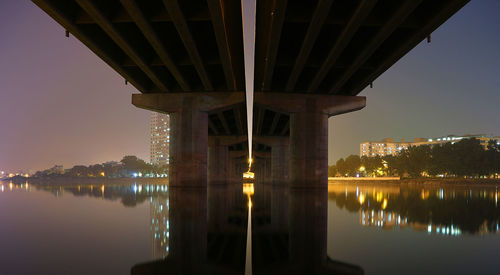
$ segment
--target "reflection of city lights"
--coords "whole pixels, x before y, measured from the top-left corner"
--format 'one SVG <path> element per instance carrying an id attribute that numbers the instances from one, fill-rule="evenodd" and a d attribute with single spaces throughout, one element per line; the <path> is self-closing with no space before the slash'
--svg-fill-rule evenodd
<path id="1" fill-rule="evenodd" d="M 421 198 L 422 200 L 426 200 L 429 196 L 429 191 L 424 191 L 426 190 L 422 189 L 421 194 Z"/>
<path id="2" fill-rule="evenodd" d="M 9 186 L 10 191 L 12 191 L 13 187 L 13 183 L 11 182 L 10 181 Z"/>
<path id="3" fill-rule="evenodd" d="M 363 204 L 365 200 L 365 194 L 361 193 L 360 193 L 358 199 L 361 206 Z"/>
<path id="4" fill-rule="evenodd" d="M 1 185 L 1 192 L 4 192 L 4 187 L 5 186 Z"/>
<path id="5" fill-rule="evenodd" d="M 384 198 L 382 204 L 382 209 L 384 209 L 385 210 L 387 206 L 388 202 L 386 198 Z"/>
<path id="6" fill-rule="evenodd" d="M 138 187 L 138 192 L 141 193 L 142 189 L 142 185 L 140 184 Z"/>
<path id="7" fill-rule="evenodd" d="M 103 194 L 105 190 L 105 186 L 103 184 L 101 187 L 101 191 Z"/>
<path id="8" fill-rule="evenodd" d="M 243 194 L 249 195 L 253 195 L 254 193 L 254 184 L 250 183 L 251 184 L 243 184 Z"/>

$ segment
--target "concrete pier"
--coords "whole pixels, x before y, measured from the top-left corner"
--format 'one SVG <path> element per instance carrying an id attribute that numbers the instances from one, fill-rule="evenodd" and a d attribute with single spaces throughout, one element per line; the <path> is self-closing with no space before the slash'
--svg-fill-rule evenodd
<path id="1" fill-rule="evenodd" d="M 263 93 L 255 93 L 255 103 L 276 111 L 290 114 L 290 183 L 292 187 L 323 187 L 327 186 L 328 176 L 327 178 L 328 144 L 328 118 L 332 116 L 359 110 L 365 107 L 367 98 L 358 96 L 346 96 L 295 94 Z"/>
<path id="2" fill-rule="evenodd" d="M 226 184 L 229 179 L 229 164 L 230 160 L 229 155 L 228 146 L 222 144 L 220 139 L 216 137 L 209 137 L 208 152 L 208 185 L 215 185 Z"/>
<path id="3" fill-rule="evenodd" d="M 290 158 L 289 137 L 262 137 L 258 136 L 253 138 L 256 142 L 261 143 L 267 145 L 271 147 L 270 170 L 270 182 L 275 185 L 288 185 L 289 181 L 289 172 Z"/>
<path id="4" fill-rule="evenodd" d="M 244 99 L 244 94 L 240 92 L 229 93 L 172 93 L 150 94 L 134 94 L 132 98 L 132 103 L 137 107 L 153 111 L 171 114 L 171 137 L 170 172 L 170 186 L 177 186 L 206 187 L 207 181 L 207 163 L 208 129 L 208 112 L 215 111 L 219 109 L 242 103 Z"/>

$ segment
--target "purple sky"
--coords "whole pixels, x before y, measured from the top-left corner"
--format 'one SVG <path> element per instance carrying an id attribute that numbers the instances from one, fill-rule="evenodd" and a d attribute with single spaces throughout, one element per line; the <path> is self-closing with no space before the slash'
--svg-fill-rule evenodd
<path id="1" fill-rule="evenodd" d="M 65 38 L 64 29 L 30 1 L 4 0 L 0 5 L 0 170 L 41 169 L 62 163 L 67 169 L 76 164 L 89 164 L 121 159 L 122 155 L 133 154 L 149 160 L 149 112 L 131 106 L 131 94 L 137 91 L 131 85 L 125 86 L 123 79 L 75 38 Z M 361 95 L 367 95 L 367 106 L 364 110 L 330 119 L 330 136 L 329 153 L 330 163 L 350 154 L 359 154 L 359 142 L 387 137 L 403 138 L 430 137 L 452 134 L 479 133 L 500 135 L 500 1 L 492 0 L 473 1 L 432 34 L 432 44 L 422 43 L 374 82 L 374 88 L 363 91 Z"/>

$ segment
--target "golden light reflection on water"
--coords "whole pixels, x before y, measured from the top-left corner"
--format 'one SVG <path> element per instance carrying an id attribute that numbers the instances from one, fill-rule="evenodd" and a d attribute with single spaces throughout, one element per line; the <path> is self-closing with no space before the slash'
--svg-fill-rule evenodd
<path id="1" fill-rule="evenodd" d="M 389 230 L 408 227 L 416 231 L 422 231 L 432 234 L 455 236 L 465 233 L 472 234 L 500 234 L 500 209 L 498 205 L 498 199 L 500 192 L 497 187 L 491 186 L 435 185 L 424 186 L 389 184 L 366 184 L 361 185 L 345 184 L 329 184 L 329 198 L 335 200 L 338 207 L 343 208 L 351 212 L 358 212 L 360 225 L 370 227 L 378 227 Z"/>

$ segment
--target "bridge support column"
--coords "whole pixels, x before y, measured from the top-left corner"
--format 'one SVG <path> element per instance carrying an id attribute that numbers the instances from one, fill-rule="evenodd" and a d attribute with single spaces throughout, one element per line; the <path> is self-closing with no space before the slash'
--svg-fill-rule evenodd
<path id="1" fill-rule="evenodd" d="M 316 95 L 302 94 L 264 93 L 255 93 L 255 103 L 276 111 L 290 113 L 290 179 L 291 187 L 326 187 L 328 179 L 327 175 L 328 149 L 328 117 L 359 110 L 365 107 L 367 98 L 356 96 Z"/>
<path id="2" fill-rule="evenodd" d="M 326 186 L 327 182 L 328 162 L 328 115 L 318 110 L 315 100 L 307 100 L 304 107 L 300 112 L 292 113 L 290 119 L 290 164 L 291 168 L 290 179 L 293 186 L 305 185 L 309 186 L 316 185 Z"/>
<path id="3" fill-rule="evenodd" d="M 289 179 L 289 165 L 290 161 L 289 156 L 290 156 L 289 151 L 290 153 L 288 138 L 285 139 L 272 146 L 271 153 L 272 154 L 271 159 L 271 172 L 272 184 L 277 185 L 284 185 L 288 183 Z"/>
<path id="4" fill-rule="evenodd" d="M 209 137 L 208 154 L 208 185 L 227 184 L 229 177 L 229 154 L 228 147 L 221 143 L 220 139 L 216 138 Z"/>
<path id="5" fill-rule="evenodd" d="M 169 182 L 170 186 L 177 186 L 206 187 L 207 181 L 207 156 L 208 134 L 208 112 L 244 102 L 244 94 L 240 92 L 228 93 L 214 93 L 172 93 L 150 94 L 133 94 L 131 103 L 137 107 L 157 112 L 170 113 L 172 119 L 171 124 L 172 134 L 170 156 L 170 178 Z"/>
<path id="6" fill-rule="evenodd" d="M 269 177 L 268 181 L 274 184 L 281 185 L 288 184 L 289 180 L 289 164 L 290 160 L 289 137 L 278 137 L 274 136 L 272 137 L 254 136 L 255 142 L 263 144 L 271 147 L 271 154 L 268 165 L 267 169 Z"/>

